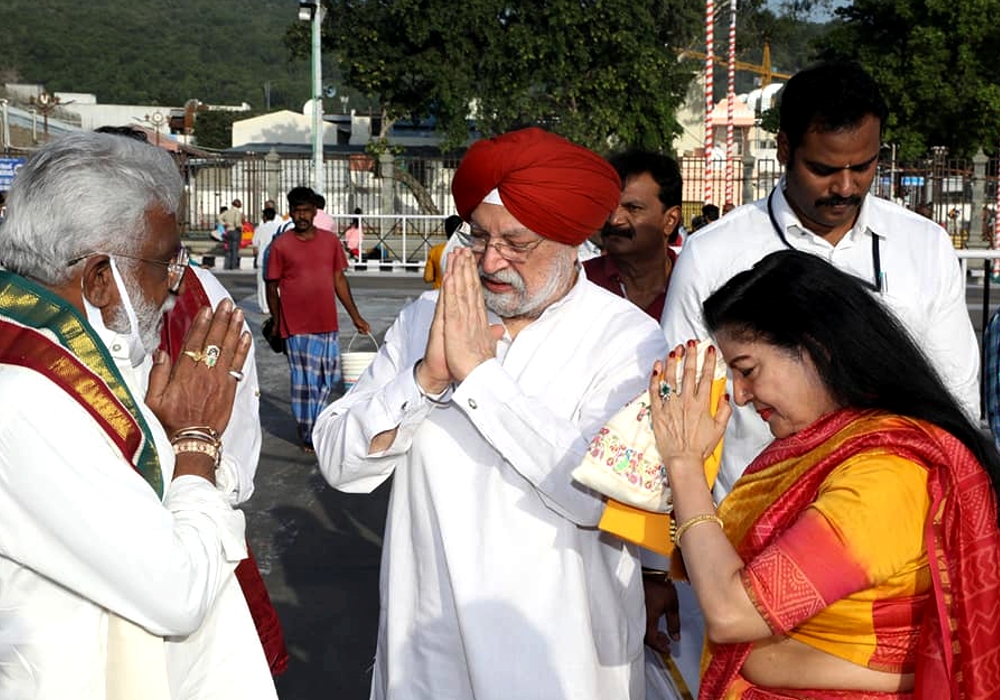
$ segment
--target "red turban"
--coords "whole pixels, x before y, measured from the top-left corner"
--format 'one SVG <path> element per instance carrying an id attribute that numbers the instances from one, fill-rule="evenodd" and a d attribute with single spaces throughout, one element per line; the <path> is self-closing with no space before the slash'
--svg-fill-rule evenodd
<path id="1" fill-rule="evenodd" d="M 594 152 L 536 127 L 532 127 L 473 143 L 463 158 L 452 181 L 452 192 L 459 214 L 467 221 L 473 211 L 494 188 L 498 189 L 504 207 L 523 225 L 545 238 L 573 246 L 580 244 L 602 227 L 619 203 L 621 182 L 614 168 Z"/>

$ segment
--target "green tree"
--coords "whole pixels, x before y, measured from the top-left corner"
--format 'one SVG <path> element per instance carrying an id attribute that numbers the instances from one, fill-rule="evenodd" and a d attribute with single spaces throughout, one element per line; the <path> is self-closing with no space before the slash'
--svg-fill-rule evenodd
<path id="1" fill-rule="evenodd" d="M 198 147 L 203 148 L 223 150 L 232 147 L 231 139 L 233 121 L 241 120 L 256 116 L 260 112 L 239 112 L 220 110 L 204 110 L 196 112 L 194 126 L 194 134 Z"/>
<path id="2" fill-rule="evenodd" d="M 700 32 L 700 3 L 683 0 L 652 1 L 618 0 L 551 0 L 541 1 L 502 2 L 504 9 L 482 49 L 480 124 L 490 132 L 503 131 L 518 123 L 539 123 L 597 150 L 626 145 L 667 150 L 680 129 L 674 117 L 693 75 L 691 69 L 677 61 L 676 51 Z"/>
<path id="3" fill-rule="evenodd" d="M 700 3 L 695 0 L 465 0 L 329 0 L 330 11 L 324 26 L 324 51 L 335 51 L 346 84 L 364 94 L 378 98 L 384 112 L 383 133 L 393 119 L 432 118 L 445 139 L 444 150 L 467 142 L 471 117 L 477 129 L 488 136 L 525 124 L 539 124 L 601 151 L 621 145 L 668 149 L 679 128 L 674 116 L 691 78 L 691 69 L 677 62 L 675 49 L 689 43 L 700 30 Z M 309 45 L 302 27 L 291 27 L 286 38 L 296 55 L 305 55 Z"/>
<path id="4" fill-rule="evenodd" d="M 93 92 L 102 103 L 181 105 L 193 98 L 212 104 L 249 104 L 263 109 L 266 84 L 270 86 L 271 108 L 284 107 L 298 111 L 309 94 L 309 62 L 289 60 L 279 29 L 295 18 L 295 4 L 284 0 L 173 0 L 157 3 L 122 0 L 45 0 L 3 0 L 0 4 L 0 75 L 18 76 L 21 81 L 42 83 L 50 91 Z"/>
<path id="5" fill-rule="evenodd" d="M 995 20 L 1000 11 L 1000 0 L 859 0 L 835 11 L 840 21 L 820 43 L 825 55 L 856 59 L 871 72 L 882 88 L 891 109 L 885 136 L 886 141 L 897 144 L 902 159 L 924 155 L 931 146 L 946 146 L 953 156 L 970 156 L 980 147 L 989 152 L 995 150 L 1000 131 L 1000 27 Z"/>

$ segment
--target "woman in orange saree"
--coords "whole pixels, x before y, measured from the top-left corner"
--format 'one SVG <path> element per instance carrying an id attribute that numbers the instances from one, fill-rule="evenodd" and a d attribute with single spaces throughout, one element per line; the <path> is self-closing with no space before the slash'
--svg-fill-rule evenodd
<path id="1" fill-rule="evenodd" d="M 652 410 L 654 433 L 670 479 L 685 566 L 705 618 L 708 640 L 699 697 L 713 700 L 959 698 L 967 700 L 1000 697 L 1000 537 L 996 502 L 1000 460 L 992 445 L 965 416 L 897 320 L 856 280 L 814 256 L 783 250 L 727 283 L 704 303 L 706 321 L 732 371 L 734 400 L 754 405 L 777 439 L 752 463 L 716 513 L 699 465 L 720 438 L 730 411 L 725 401 L 713 419 L 708 410 L 709 379 L 696 382 L 694 362 L 679 348 L 655 367 L 650 386 L 667 397 Z M 685 373 L 681 394 L 659 385 L 683 361 Z"/>

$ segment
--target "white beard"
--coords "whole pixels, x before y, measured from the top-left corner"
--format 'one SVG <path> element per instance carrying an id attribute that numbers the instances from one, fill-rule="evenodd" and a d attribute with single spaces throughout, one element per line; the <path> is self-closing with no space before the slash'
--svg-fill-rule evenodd
<path id="1" fill-rule="evenodd" d="M 176 303 L 176 295 L 171 293 L 160 307 L 155 307 L 142 293 L 141 289 L 130 280 L 125 280 L 124 284 L 138 321 L 138 335 L 146 354 L 151 354 L 160 346 L 163 315 L 171 310 Z M 117 333 L 127 336 L 130 332 L 129 320 L 124 305 L 120 304 L 115 310 L 108 327 Z"/>
<path id="2" fill-rule="evenodd" d="M 556 294 L 569 286 L 575 267 L 567 264 L 561 257 L 555 257 L 546 276 L 546 283 L 532 295 L 528 293 L 523 277 L 512 268 L 506 268 L 491 274 L 484 273 L 481 263 L 478 272 L 483 279 L 511 285 L 514 291 L 503 293 L 496 293 L 484 288 L 483 293 L 487 308 L 502 318 L 536 318 L 553 302 Z"/>

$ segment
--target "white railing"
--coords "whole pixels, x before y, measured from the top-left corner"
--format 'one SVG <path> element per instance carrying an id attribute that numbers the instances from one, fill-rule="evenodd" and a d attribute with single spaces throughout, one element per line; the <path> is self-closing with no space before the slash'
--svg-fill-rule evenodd
<path id="1" fill-rule="evenodd" d="M 956 251 L 963 273 L 963 279 L 969 281 L 970 273 L 974 276 L 981 276 L 982 282 L 982 292 L 980 312 L 980 321 L 981 327 L 984 331 L 991 317 L 993 305 L 990 297 L 991 288 L 994 278 L 994 271 L 1000 272 L 1000 250 L 990 249 L 962 249 Z M 980 415 L 984 428 L 988 430 L 988 426 L 985 421 L 986 411 L 985 407 L 986 395 L 985 386 L 981 386 L 981 396 Z M 981 352 L 980 360 L 983 369 L 987 360 L 987 352 L 982 343 L 982 333 L 979 333 Z M 986 376 L 984 371 L 981 376 Z"/>
<path id="2" fill-rule="evenodd" d="M 334 215 L 341 233 L 349 226 L 352 219 L 357 218 L 361 221 L 363 232 L 361 242 L 362 260 L 354 264 L 377 264 L 381 262 L 384 266 L 403 267 L 422 266 L 426 262 L 427 252 L 431 246 L 446 239 L 443 223 L 447 216 L 431 215 L 401 214 L 381 215 L 367 214 L 357 215 L 341 213 Z M 978 276 L 983 273 L 982 265 L 969 264 L 979 261 L 992 260 L 999 261 L 995 264 L 1000 270 L 1000 249 L 961 249 L 956 251 L 962 270 L 963 278 L 968 279 L 969 275 Z M 367 254 L 378 244 L 384 244 L 388 251 L 388 259 L 373 258 Z"/>
<path id="3" fill-rule="evenodd" d="M 963 273 L 963 277 L 968 278 L 970 270 L 969 261 L 1000 260 L 1000 249 L 962 249 L 956 251 Z M 982 265 L 971 267 L 973 274 L 979 274 L 982 270 Z"/>
<path id="4" fill-rule="evenodd" d="M 426 262 L 428 249 L 437 243 L 446 240 L 443 221 L 448 217 L 441 215 L 394 214 L 387 215 L 365 214 L 357 215 L 341 213 L 332 216 L 338 224 L 340 235 L 350 224 L 351 220 L 358 218 L 361 222 L 363 231 L 360 246 L 362 253 L 361 259 L 352 263 L 355 268 L 370 269 L 374 266 L 415 271 L 419 271 Z M 994 259 L 996 267 L 1000 272 L 1000 249 L 961 249 L 956 251 L 962 270 L 962 278 L 977 277 L 983 275 L 983 266 L 974 263 Z M 380 259 L 369 254 L 376 245 L 383 245 L 387 256 Z"/>
<path id="5" fill-rule="evenodd" d="M 333 216 L 338 225 L 338 234 L 342 235 L 355 217 L 360 220 L 362 231 L 360 246 L 361 255 L 359 260 L 351 262 L 352 268 L 359 271 L 368 270 L 383 270 L 420 272 L 425 264 L 429 249 L 434 245 L 446 240 L 444 226 L 445 216 L 434 215 L 400 214 L 385 215 L 363 214 L 357 215 L 340 213 Z M 381 246 L 381 252 L 375 249 Z"/>

